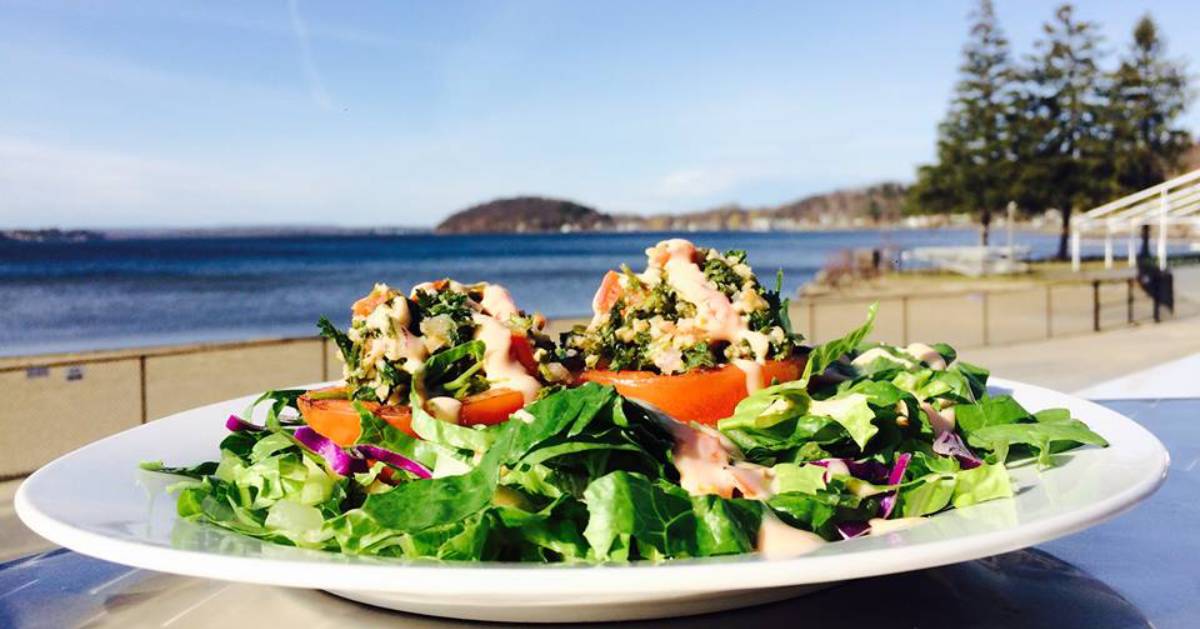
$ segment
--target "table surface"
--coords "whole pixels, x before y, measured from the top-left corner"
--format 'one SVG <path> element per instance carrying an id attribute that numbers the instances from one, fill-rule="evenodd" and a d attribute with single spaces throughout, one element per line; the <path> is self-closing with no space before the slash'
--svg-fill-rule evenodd
<path id="1" fill-rule="evenodd" d="M 629 624 L 634 626 L 703 627 L 771 622 L 790 627 L 802 618 L 807 626 L 936 627 L 1194 627 L 1200 617 L 1200 512 L 1197 467 L 1200 462 L 1200 400 L 1122 400 L 1103 403 L 1143 424 L 1165 443 L 1171 454 L 1170 472 L 1164 486 L 1143 504 L 1107 523 L 1031 549 L 943 567 L 850 582 L 789 601 L 692 618 Z M 272 626 L 337 627 L 390 624 L 424 627 L 464 626 L 470 623 L 377 610 L 316 591 L 242 584 L 171 575 L 124 567 L 61 549 L 0 564 L 0 627 L 181 627 Z"/>

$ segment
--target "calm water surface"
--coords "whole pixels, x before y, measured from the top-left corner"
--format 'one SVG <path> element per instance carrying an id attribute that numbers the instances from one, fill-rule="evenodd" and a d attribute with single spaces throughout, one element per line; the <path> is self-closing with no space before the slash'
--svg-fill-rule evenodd
<path id="1" fill-rule="evenodd" d="M 570 235 L 528 235 L 236 238 L 137 240 L 60 244 L 0 242 L 0 355 L 87 350 L 184 342 L 314 334 L 314 321 L 323 314 L 344 325 L 350 304 L 380 280 L 406 290 L 418 282 L 449 276 L 465 282 L 487 280 L 507 285 L 523 309 L 540 311 L 552 317 L 585 314 L 602 272 L 626 262 L 636 269 L 644 267 L 644 249 L 668 234 L 574 234 Z M 841 250 L 858 247 L 973 244 L 977 237 L 973 230 L 907 230 L 788 233 L 699 233 L 686 236 L 707 247 L 748 249 L 751 264 L 764 279 L 783 269 L 786 289 L 791 294 Z M 1033 247 L 1035 254 L 1050 254 L 1056 242 L 1053 236 L 1024 234 L 1019 241 Z"/>

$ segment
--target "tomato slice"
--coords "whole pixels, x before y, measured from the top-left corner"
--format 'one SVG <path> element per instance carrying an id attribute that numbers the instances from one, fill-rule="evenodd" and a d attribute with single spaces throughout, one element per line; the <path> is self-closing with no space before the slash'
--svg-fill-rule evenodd
<path id="1" fill-rule="evenodd" d="M 342 446 L 353 445 L 361 435 L 360 419 L 357 411 L 349 399 L 321 399 L 319 395 L 313 397 L 313 393 L 327 393 L 339 387 L 306 393 L 298 398 L 297 405 L 305 422 L 315 431 Z M 394 427 L 413 437 L 417 436 L 411 427 L 412 416 L 410 407 L 383 405 L 375 402 L 359 401 L 365 408 Z"/>
<path id="2" fill-rule="evenodd" d="M 375 310 L 375 308 L 391 299 L 396 294 L 387 292 L 381 293 L 372 293 L 356 301 L 352 306 L 352 310 L 353 314 L 366 317 Z"/>
<path id="3" fill-rule="evenodd" d="M 646 371 L 623 371 L 591 370 L 582 372 L 576 380 L 580 382 L 594 382 L 613 386 L 624 396 L 651 404 L 676 419 L 686 422 L 692 421 L 713 426 L 718 420 L 731 416 L 737 404 L 748 395 L 746 374 L 734 365 L 728 364 L 717 368 L 695 369 L 682 374 L 664 375 Z M 805 359 L 770 360 L 761 366 L 764 385 L 798 379 L 803 371 Z"/>
<path id="4" fill-rule="evenodd" d="M 518 391 L 502 388 L 495 388 L 464 398 L 459 417 L 459 425 L 492 425 L 501 423 L 508 420 L 509 416 L 524 406 L 524 396 Z"/>
<path id="5" fill-rule="evenodd" d="M 512 333 L 509 351 L 510 358 L 520 363 L 530 375 L 536 375 L 538 372 L 538 365 L 533 353 L 533 349 L 528 337 Z"/>
<path id="6" fill-rule="evenodd" d="M 346 399 L 322 399 L 319 393 L 330 393 L 340 388 L 336 387 L 307 393 L 298 398 L 297 405 L 305 422 L 315 431 L 344 447 L 354 444 L 361 435 L 360 418 L 351 401 Z M 502 423 L 512 414 L 524 406 L 524 396 L 519 392 L 511 389 L 497 388 L 465 398 L 460 412 L 459 423 L 463 425 L 490 425 Z M 375 402 L 359 401 L 363 406 L 392 426 L 415 438 L 419 438 L 412 428 L 412 412 L 408 406 L 381 405 Z"/>

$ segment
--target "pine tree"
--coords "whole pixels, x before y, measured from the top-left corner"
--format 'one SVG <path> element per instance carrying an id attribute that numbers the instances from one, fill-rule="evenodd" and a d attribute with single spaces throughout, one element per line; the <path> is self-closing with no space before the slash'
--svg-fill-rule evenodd
<path id="1" fill-rule="evenodd" d="M 1106 129 L 1106 90 L 1099 64 L 1101 39 L 1096 23 L 1076 19 L 1072 5 L 1064 4 L 1058 8 L 1052 21 L 1043 24 L 1043 37 L 1034 43 L 1036 52 L 1030 59 L 1014 116 L 1013 136 L 1022 170 L 1017 178 L 1018 196 L 1025 206 L 1059 209 L 1062 214 L 1062 226 L 1058 252 L 1059 259 L 1067 259 L 1071 216 L 1075 210 L 1091 207 L 1112 196 L 1114 189 L 1112 142 Z"/>
<path id="2" fill-rule="evenodd" d="M 1109 123 L 1114 145 L 1116 184 L 1120 193 L 1126 194 L 1163 182 L 1178 165 L 1181 157 L 1191 145 L 1192 140 L 1189 133 L 1177 125 L 1188 104 L 1188 77 L 1183 63 L 1169 60 L 1166 55 L 1166 45 L 1151 17 L 1147 14 L 1140 19 L 1133 31 L 1133 41 L 1116 71 L 1112 74 L 1109 92 Z"/>
<path id="3" fill-rule="evenodd" d="M 982 0 L 971 16 L 970 38 L 963 50 L 963 59 L 949 112 L 938 128 L 937 163 L 920 169 L 909 202 L 925 211 L 962 211 L 977 212 L 980 220 L 982 245 L 987 245 L 992 212 L 1002 207 L 1010 198 L 1009 184 L 1012 162 L 1007 135 L 1007 113 L 1012 101 L 1013 70 L 1011 66 L 1008 41 L 998 26 L 991 0 Z"/>

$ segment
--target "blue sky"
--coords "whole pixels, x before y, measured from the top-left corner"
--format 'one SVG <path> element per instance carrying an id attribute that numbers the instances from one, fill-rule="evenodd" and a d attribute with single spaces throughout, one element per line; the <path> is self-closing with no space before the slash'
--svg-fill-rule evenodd
<path id="1" fill-rule="evenodd" d="M 768 204 L 845 186 L 912 178 L 915 166 L 932 158 L 935 126 L 945 110 L 966 32 L 970 2 L 353 2 L 71 2 L 0 0 L 0 227 L 74 226 L 89 227 L 256 225 L 271 224 L 430 225 L 459 208 L 498 196 L 538 194 L 571 198 L 607 211 L 642 213 L 698 209 L 724 203 Z M 1173 55 L 1188 58 L 1200 70 L 1200 38 L 1189 36 L 1200 21 L 1200 2 L 1079 2 L 1079 15 L 1101 22 L 1113 54 L 1124 49 L 1136 18 L 1148 10 L 1160 22 Z M 1019 52 L 1027 52 L 1053 5 L 1045 2 L 999 0 L 999 19 Z M 1186 124 L 1200 131 L 1200 113 L 1193 109 Z"/>

